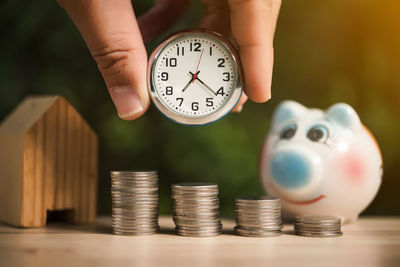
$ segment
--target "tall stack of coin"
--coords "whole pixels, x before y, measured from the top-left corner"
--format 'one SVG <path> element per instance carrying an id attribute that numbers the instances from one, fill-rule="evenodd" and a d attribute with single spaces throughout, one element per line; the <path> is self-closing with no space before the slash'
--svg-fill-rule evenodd
<path id="1" fill-rule="evenodd" d="M 111 179 L 112 209 L 112 223 L 113 233 L 119 235 L 148 235 L 156 233 L 158 229 L 158 176 L 156 171 L 110 171 Z"/>
<path id="2" fill-rule="evenodd" d="M 280 235 L 282 230 L 281 211 L 281 206 L 279 198 L 266 197 L 243 197 L 235 199 L 235 217 L 236 225 L 234 229 L 238 235 L 253 237 L 267 237 Z"/>
<path id="3" fill-rule="evenodd" d="M 200 183 L 181 183 L 172 185 L 172 195 L 174 212 L 173 217 L 176 227 L 177 234 L 183 236 L 201 237 L 214 236 L 220 234 L 222 227 L 219 215 L 219 206 L 218 185 L 216 184 Z"/>
<path id="4" fill-rule="evenodd" d="M 341 230 L 341 218 L 333 216 L 315 215 L 305 215 L 296 217 L 295 226 L 294 226 L 296 234 L 298 235 L 310 237 L 335 237 L 340 236 L 343 234 Z"/>

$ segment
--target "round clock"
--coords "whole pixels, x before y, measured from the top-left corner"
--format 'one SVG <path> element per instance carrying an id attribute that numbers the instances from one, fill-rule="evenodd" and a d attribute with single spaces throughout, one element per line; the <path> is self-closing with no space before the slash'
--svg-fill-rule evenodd
<path id="1" fill-rule="evenodd" d="M 235 106 L 239 100 L 242 93 L 243 81 L 242 69 L 237 51 L 229 41 L 219 34 L 205 29 L 192 29 L 175 33 L 164 40 L 153 52 L 150 57 L 147 77 L 151 98 L 156 107 L 167 117 L 179 123 L 190 125 L 202 125 L 211 123 L 227 115 Z"/>

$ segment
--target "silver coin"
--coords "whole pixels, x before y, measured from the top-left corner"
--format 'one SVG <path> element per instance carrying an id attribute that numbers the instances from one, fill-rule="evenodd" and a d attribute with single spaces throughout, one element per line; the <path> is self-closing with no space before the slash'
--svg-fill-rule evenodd
<path id="1" fill-rule="evenodd" d="M 172 200 L 175 201 L 191 201 L 195 202 L 210 201 L 219 201 L 219 196 L 217 195 L 202 195 L 186 194 L 188 195 L 184 195 L 176 196 L 172 195 Z"/>
<path id="2" fill-rule="evenodd" d="M 188 224 L 192 225 L 209 224 L 209 225 L 220 224 L 221 222 L 222 221 L 218 218 L 213 219 L 213 218 L 208 219 L 190 218 L 182 218 L 174 216 L 173 217 L 174 222 L 178 223 L 179 224 Z"/>
<path id="3" fill-rule="evenodd" d="M 157 233 L 157 231 L 147 232 L 127 232 L 115 230 L 113 230 L 112 233 L 116 235 L 125 236 L 143 236 L 152 235 Z"/>
<path id="4" fill-rule="evenodd" d="M 221 225 L 221 222 L 204 222 L 192 221 L 186 222 L 178 221 L 174 220 L 176 226 L 185 226 L 189 227 L 189 226 L 206 227 L 217 227 Z"/>
<path id="5" fill-rule="evenodd" d="M 304 216 L 300 216 L 296 217 L 296 222 L 300 222 L 317 223 L 340 223 L 342 218 L 334 216 L 318 215 L 302 215 Z"/>
<path id="6" fill-rule="evenodd" d="M 184 189 L 182 190 L 189 189 L 205 189 L 214 188 L 218 188 L 218 185 L 213 183 L 199 182 L 193 182 L 191 183 L 180 183 L 174 184 L 173 183 L 172 188 L 177 189 Z"/>
<path id="7" fill-rule="evenodd" d="M 178 229 L 185 230 L 202 231 L 211 231 L 222 230 L 222 224 L 215 226 L 200 226 L 202 227 L 196 226 L 182 226 L 180 225 L 175 227 Z"/>
<path id="8" fill-rule="evenodd" d="M 183 218 L 187 217 L 188 218 L 219 218 L 220 215 L 219 212 L 201 213 L 196 213 L 184 212 L 180 212 L 174 211 L 173 216 L 175 216 Z"/>
<path id="9" fill-rule="evenodd" d="M 112 227 L 112 229 L 122 231 L 140 231 L 144 232 L 155 231 L 158 227 L 158 225 L 138 225 L 120 224 L 113 224 Z"/>
<path id="10" fill-rule="evenodd" d="M 174 218 L 178 220 L 213 220 L 220 220 L 219 218 L 219 214 L 205 215 L 200 214 L 196 215 L 193 215 L 189 216 L 185 214 L 185 215 L 174 214 L 173 217 Z"/>
<path id="11" fill-rule="evenodd" d="M 173 205 L 173 208 L 177 210 L 188 211 L 199 212 L 203 212 L 201 211 L 207 212 L 218 211 L 219 209 L 219 205 L 210 205 L 206 206 L 200 205 Z"/>
<path id="12" fill-rule="evenodd" d="M 332 230 L 339 229 L 340 231 L 341 227 L 340 225 L 338 226 L 309 226 L 295 225 L 294 227 L 295 229 L 310 230 Z"/>
<path id="13" fill-rule="evenodd" d="M 113 229 L 124 230 L 140 230 L 145 231 L 154 230 L 159 225 L 155 224 L 125 224 L 116 223 L 112 224 Z"/>
<path id="14" fill-rule="evenodd" d="M 217 235 L 221 233 L 221 230 L 218 229 L 210 231 L 203 230 L 197 231 L 188 230 L 184 229 L 177 229 L 175 230 L 178 235 L 193 236 L 213 236 Z"/>
<path id="15" fill-rule="evenodd" d="M 259 216 L 249 216 L 235 215 L 234 217 L 235 221 L 261 221 L 259 222 L 266 221 L 279 221 L 281 220 L 281 216 L 263 216 L 265 217 Z"/>
<path id="16" fill-rule="evenodd" d="M 174 200 L 171 202 L 175 205 L 182 205 L 199 206 L 206 206 L 219 205 L 219 200 L 209 200 L 191 199 L 176 199 L 178 200 Z"/>
<path id="17" fill-rule="evenodd" d="M 265 226 L 271 226 L 282 225 L 281 219 L 276 221 L 244 221 L 236 222 L 237 225 L 244 226 L 256 226 L 260 227 Z"/>
<path id="18" fill-rule="evenodd" d="M 157 171 L 155 170 L 127 170 L 123 171 L 110 171 L 110 174 L 111 176 L 116 175 L 122 175 L 126 174 L 133 175 L 143 175 L 141 174 L 147 175 L 151 174 L 153 175 L 157 175 Z"/>
<path id="19" fill-rule="evenodd" d="M 140 217 L 130 216 L 112 215 L 112 221 L 118 221 L 135 222 L 158 222 L 158 216 Z"/>
<path id="20" fill-rule="evenodd" d="M 117 214 L 113 213 L 111 216 L 112 218 L 119 219 L 119 218 L 125 220 L 131 219 L 142 220 L 156 220 L 158 219 L 158 215 L 157 213 L 149 214 Z"/>
<path id="21" fill-rule="evenodd" d="M 158 221 L 132 221 L 122 220 L 124 219 L 118 220 L 114 219 L 113 221 L 112 219 L 112 225 L 121 226 L 140 227 L 138 226 L 145 227 L 154 227 L 158 225 Z"/>
<path id="22" fill-rule="evenodd" d="M 135 211 L 131 212 L 127 211 L 112 211 L 112 215 L 117 216 L 122 216 L 129 217 L 127 216 L 136 217 L 143 217 L 158 216 L 158 212 L 156 211 Z"/>
<path id="23" fill-rule="evenodd" d="M 327 237 L 339 237 L 343 235 L 343 232 L 329 233 L 316 233 L 300 232 L 296 232 L 297 236 L 298 235 L 309 237 L 318 237 L 322 238 Z"/>
<path id="24" fill-rule="evenodd" d="M 259 232 L 267 231 L 280 230 L 284 227 L 283 226 L 282 224 L 270 225 L 249 225 L 239 224 L 241 225 L 236 225 L 241 229 L 251 231 L 261 231 Z"/>
<path id="25" fill-rule="evenodd" d="M 250 231 L 239 227 L 235 227 L 234 229 L 235 233 L 242 236 L 253 237 L 273 237 L 278 236 L 282 234 L 282 231 L 278 230 L 272 231 Z"/>

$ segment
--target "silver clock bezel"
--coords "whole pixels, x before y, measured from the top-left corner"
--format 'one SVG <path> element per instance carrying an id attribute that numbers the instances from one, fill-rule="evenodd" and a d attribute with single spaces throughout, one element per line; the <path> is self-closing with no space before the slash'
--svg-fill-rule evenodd
<path id="1" fill-rule="evenodd" d="M 177 32 L 169 36 L 160 43 L 150 56 L 147 71 L 147 84 L 152 101 L 162 114 L 176 122 L 187 125 L 202 125 L 209 124 L 218 120 L 230 113 L 231 110 L 235 107 L 241 96 L 243 89 L 243 73 L 238 52 L 231 42 L 221 35 L 207 29 L 197 28 L 195 29 L 189 29 Z M 206 35 L 219 41 L 230 53 L 234 63 L 234 71 L 236 75 L 236 81 L 233 85 L 231 96 L 223 106 L 212 113 L 199 117 L 191 117 L 175 112 L 165 105 L 160 98 L 155 88 L 154 71 L 155 65 L 162 51 L 171 43 L 184 36 L 191 35 Z"/>

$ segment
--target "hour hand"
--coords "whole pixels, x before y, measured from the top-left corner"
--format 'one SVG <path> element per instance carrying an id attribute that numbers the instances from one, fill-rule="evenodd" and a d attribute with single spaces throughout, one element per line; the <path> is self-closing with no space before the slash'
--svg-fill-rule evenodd
<path id="1" fill-rule="evenodd" d="M 188 83 L 186 84 L 182 91 L 183 92 L 187 89 L 190 84 L 191 83 L 195 80 L 197 76 L 200 71 L 199 71 L 195 74 L 197 75 L 195 75 L 190 72 L 190 73 L 192 76 Z"/>
<path id="2" fill-rule="evenodd" d="M 204 84 L 204 87 L 208 90 L 214 95 L 216 95 L 215 91 L 212 89 L 200 79 L 198 77 L 196 73 L 196 77 L 193 73 L 190 72 L 190 74 L 192 74 L 195 79 L 199 81 L 203 86 Z"/>
<path id="3" fill-rule="evenodd" d="M 186 90 L 191 83 L 193 79 L 191 78 L 190 80 L 185 86 L 182 91 L 183 92 Z"/>

